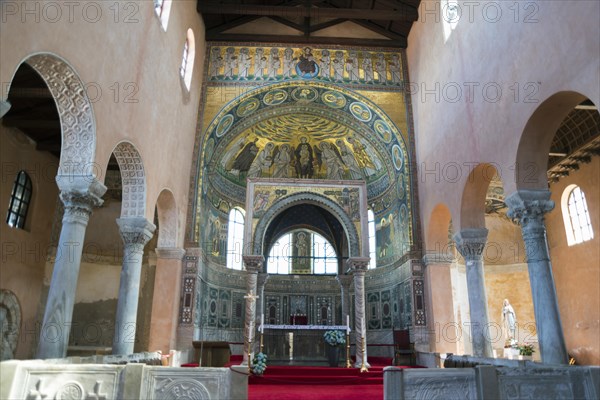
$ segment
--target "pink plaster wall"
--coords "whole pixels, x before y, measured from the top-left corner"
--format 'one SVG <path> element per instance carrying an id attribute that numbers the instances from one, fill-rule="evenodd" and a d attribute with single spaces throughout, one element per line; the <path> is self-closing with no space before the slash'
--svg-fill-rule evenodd
<path id="1" fill-rule="evenodd" d="M 554 210 L 547 215 L 546 223 L 554 276 L 562 322 L 568 351 L 579 364 L 589 364 L 600 365 L 600 198 L 600 157 L 595 156 L 590 164 L 580 164 L 580 168 L 551 186 L 552 198 L 556 205 Z M 561 205 L 561 197 L 565 188 L 572 184 L 579 185 L 586 197 L 594 235 L 592 240 L 568 247 Z"/>
<path id="2" fill-rule="evenodd" d="M 0 147 L 2 176 L 0 186 L 0 211 L 3 219 L 0 223 L 1 249 L 0 276 L 0 288 L 10 290 L 17 296 L 22 312 L 21 332 L 15 356 L 20 359 L 33 357 L 37 344 L 37 316 L 42 288 L 47 251 L 50 244 L 51 231 L 58 195 L 58 189 L 54 180 L 59 161 L 49 153 L 35 151 L 35 144 L 30 143 L 27 137 L 14 128 L 7 128 L 0 124 Z M 14 180 L 19 170 L 26 170 L 32 181 L 32 197 L 26 221 L 25 229 L 10 228 L 5 220 Z"/>

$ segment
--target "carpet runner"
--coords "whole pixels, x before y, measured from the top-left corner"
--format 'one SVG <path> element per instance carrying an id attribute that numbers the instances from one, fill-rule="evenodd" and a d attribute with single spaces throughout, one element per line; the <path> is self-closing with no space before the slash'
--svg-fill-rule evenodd
<path id="1" fill-rule="evenodd" d="M 262 376 L 249 376 L 248 400 L 383 400 L 383 368 L 392 364 L 390 359 L 386 358 L 369 360 L 371 365 L 368 372 L 361 373 L 358 368 L 350 368 L 314 366 L 277 366 L 269 365 Z"/>

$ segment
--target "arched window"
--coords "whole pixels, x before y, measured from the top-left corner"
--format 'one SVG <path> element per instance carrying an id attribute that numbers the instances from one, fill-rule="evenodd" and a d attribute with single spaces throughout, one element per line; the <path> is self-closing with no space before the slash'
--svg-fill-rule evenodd
<path id="1" fill-rule="evenodd" d="M 242 253 L 243 247 L 244 219 L 244 211 L 239 208 L 235 208 L 230 211 L 229 216 L 228 231 L 227 250 L 226 263 L 227 267 L 232 269 L 241 270 L 243 265 Z"/>
<path id="2" fill-rule="evenodd" d="M 182 60 L 180 68 L 180 76 L 182 80 L 183 80 L 188 91 L 190 90 L 192 77 L 193 67 L 195 55 L 195 41 L 193 31 L 190 29 L 188 29 L 183 51 Z"/>
<path id="3" fill-rule="evenodd" d="M 368 212 L 368 227 L 369 249 L 369 255 L 370 259 L 369 268 L 370 269 L 376 268 L 376 235 L 375 220 L 373 211 L 369 209 Z"/>
<path id="4" fill-rule="evenodd" d="M 584 192 L 576 185 L 569 185 L 563 193 L 561 200 L 562 211 L 567 237 L 567 241 L 569 246 L 593 239 L 594 235 L 588 210 Z"/>
<path id="5" fill-rule="evenodd" d="M 338 262 L 337 255 L 332 245 L 322 236 L 316 233 L 303 230 L 292 232 L 282 235 L 272 247 L 267 260 L 267 273 L 272 274 L 337 274 L 338 270 Z"/>
<path id="6" fill-rule="evenodd" d="M 170 0 L 154 0 L 155 11 L 160 21 L 164 31 L 166 31 L 168 23 L 171 5 L 172 1 Z"/>
<path id="7" fill-rule="evenodd" d="M 25 171 L 20 171 L 15 179 L 11 195 L 6 221 L 9 226 L 24 229 L 26 218 L 32 194 L 32 185 L 31 180 Z"/>

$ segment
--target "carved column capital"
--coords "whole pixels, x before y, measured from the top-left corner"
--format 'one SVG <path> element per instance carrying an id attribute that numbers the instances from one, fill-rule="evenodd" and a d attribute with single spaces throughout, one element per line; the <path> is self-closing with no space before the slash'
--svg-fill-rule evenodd
<path id="1" fill-rule="evenodd" d="M 360 273 L 364 274 L 368 268 L 370 260 L 370 258 L 366 257 L 352 257 L 347 259 L 347 267 L 348 265 L 347 271 L 354 274 L 360 274 Z"/>
<path id="2" fill-rule="evenodd" d="M 342 288 L 342 289 L 349 290 L 350 286 L 352 283 L 354 276 L 350 274 L 348 275 L 338 275 L 337 274 L 336 279 Z"/>
<path id="3" fill-rule="evenodd" d="M 157 258 L 164 259 L 171 259 L 182 260 L 186 253 L 184 249 L 173 247 L 157 247 L 155 250 Z"/>
<path id="4" fill-rule="evenodd" d="M 156 228 L 156 226 L 143 217 L 132 217 L 130 218 L 118 218 L 116 221 L 119 227 L 120 234 L 126 247 L 133 246 L 143 248 L 147 242 L 151 239 Z"/>
<path id="5" fill-rule="evenodd" d="M 437 252 L 433 253 L 428 253 L 423 256 L 422 259 L 423 264 L 427 267 L 431 265 L 452 264 L 455 260 L 455 256 L 450 253 L 446 253 Z"/>
<path id="6" fill-rule="evenodd" d="M 93 208 L 101 206 L 104 202 L 101 198 L 108 189 L 92 175 L 57 175 L 56 180 L 58 186 L 60 190 L 60 198 L 64 205 L 65 211 L 64 210 L 63 222 L 70 223 L 79 223 L 86 226 Z"/>
<path id="7" fill-rule="evenodd" d="M 260 272 L 263 268 L 264 262 L 264 256 L 260 255 L 245 255 L 244 257 L 243 255 L 243 260 L 246 270 L 250 273 L 256 273 Z"/>
<path id="8" fill-rule="evenodd" d="M 509 208 L 507 215 L 522 226 L 523 235 L 525 240 L 530 236 L 534 236 L 545 235 L 544 214 L 552 210 L 555 206 L 554 201 L 550 200 L 551 193 L 547 190 L 519 190 L 506 197 L 505 201 Z"/>
<path id="9" fill-rule="evenodd" d="M 462 230 L 454 235 L 454 239 L 456 243 L 458 252 L 467 260 L 476 260 L 481 258 L 487 241 L 488 230 L 484 228 L 468 228 Z"/>

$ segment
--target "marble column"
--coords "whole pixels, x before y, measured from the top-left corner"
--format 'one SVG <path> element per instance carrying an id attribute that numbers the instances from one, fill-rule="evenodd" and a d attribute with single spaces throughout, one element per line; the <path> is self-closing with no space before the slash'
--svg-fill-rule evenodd
<path id="1" fill-rule="evenodd" d="M 50 285 L 36 357 L 41 359 L 66 357 L 78 278 L 86 229 L 93 207 L 99 207 L 104 201 L 100 198 L 106 191 L 106 187 L 99 182 L 94 176 L 68 175 L 57 175 L 56 181 L 60 191 L 60 198 L 64 205 L 64 213 L 55 262 Z"/>
<path id="2" fill-rule="evenodd" d="M 257 293 L 259 301 L 260 306 L 258 311 L 256 314 L 256 322 L 257 326 L 260 326 L 261 319 L 261 315 L 264 315 L 265 311 L 265 303 L 264 290 L 266 283 L 270 276 L 266 273 L 259 272 L 257 276 Z"/>
<path id="3" fill-rule="evenodd" d="M 254 345 L 256 311 L 257 289 L 258 273 L 263 270 L 264 256 L 260 255 L 248 255 L 243 257 L 244 264 L 247 272 L 247 292 L 245 297 L 246 301 L 245 314 L 244 341 L 244 349 L 242 365 L 248 365 L 253 356 L 253 343 Z"/>
<path id="4" fill-rule="evenodd" d="M 506 197 L 506 203 L 509 207 L 508 216 L 520 223 L 527 256 L 528 269 L 532 294 L 538 339 L 542 362 L 552 364 L 568 364 L 568 356 L 560 316 L 548 246 L 544 221 L 544 214 L 554 209 L 554 203 L 550 198 L 551 193 L 546 190 L 519 190 Z"/>
<path id="5" fill-rule="evenodd" d="M 488 230 L 484 228 L 471 228 L 464 229 L 453 236 L 458 250 L 465 260 L 466 268 L 466 275 L 470 312 L 471 334 L 473 350 L 473 355 L 477 357 L 493 357 L 492 345 L 490 339 L 489 324 L 487 308 L 487 299 L 483 266 L 483 252 L 487 240 Z"/>
<path id="6" fill-rule="evenodd" d="M 454 303 L 452 285 L 451 268 L 454 261 L 454 255 L 449 253 L 428 253 L 422 259 L 425 266 L 425 275 L 427 284 L 425 286 L 427 296 L 426 300 L 426 304 L 428 316 L 429 342 L 430 351 L 440 353 L 451 353 L 456 354 L 460 337 L 460 331 L 455 319 L 454 310 Z"/>
<path id="7" fill-rule="evenodd" d="M 346 316 L 349 316 L 350 312 L 350 286 L 353 279 L 353 275 L 337 275 L 336 279 L 340 285 L 341 290 L 342 310 L 342 318 L 341 325 L 346 324 Z"/>
<path id="8" fill-rule="evenodd" d="M 366 338 L 367 326 L 365 304 L 365 283 L 364 285 L 365 274 L 369 264 L 370 259 L 361 257 L 348 258 L 347 264 L 348 266 L 348 271 L 352 273 L 354 277 L 355 301 L 355 330 L 356 352 L 356 360 L 355 367 L 360 368 L 364 365 L 370 367 L 367 358 L 367 336 Z"/>
<path id="9" fill-rule="evenodd" d="M 0 119 L 9 111 L 11 107 L 11 103 L 8 101 L 0 101 Z"/>
<path id="10" fill-rule="evenodd" d="M 124 245 L 123 263 L 121 272 L 115 326 L 115 331 L 113 341 L 112 354 L 119 355 L 133 354 L 134 350 L 141 270 L 144 247 L 153 236 L 156 226 L 143 217 L 132 217 L 116 219 Z"/>
<path id="11" fill-rule="evenodd" d="M 176 347 L 176 332 L 179 313 L 179 305 L 181 293 L 181 285 L 182 261 L 185 254 L 185 250 L 180 248 L 156 248 L 156 267 L 150 327 L 149 348 L 150 351 L 160 350 L 165 354 Z"/>

